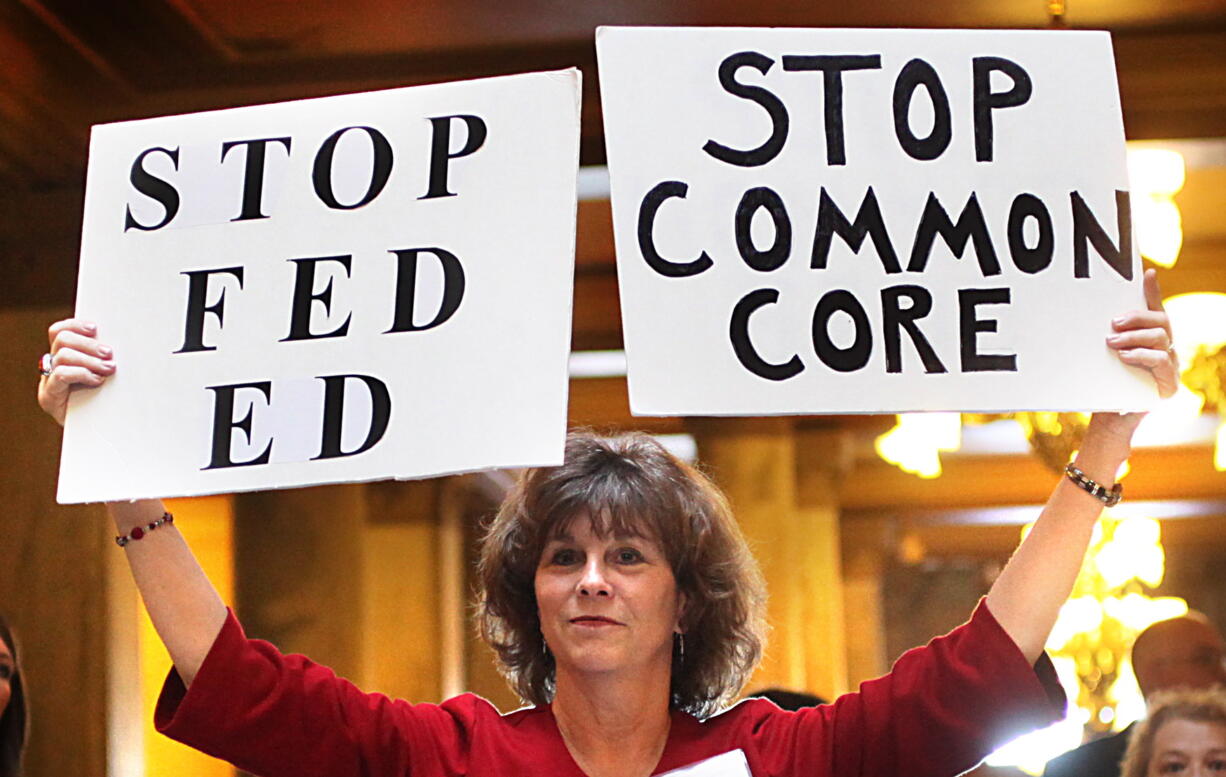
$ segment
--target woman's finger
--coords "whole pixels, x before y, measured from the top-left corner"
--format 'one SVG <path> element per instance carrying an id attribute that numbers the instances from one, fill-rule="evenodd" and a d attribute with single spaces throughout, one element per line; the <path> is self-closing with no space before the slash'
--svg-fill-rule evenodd
<path id="1" fill-rule="evenodd" d="M 74 388 L 94 388 L 102 385 L 115 370 L 111 349 L 96 340 L 96 324 L 77 318 L 70 318 L 52 324 L 48 329 L 50 352 L 50 373 L 40 377 L 37 394 L 39 405 L 60 424 L 64 424 L 69 397 Z"/>
<path id="2" fill-rule="evenodd" d="M 1170 325 L 1168 315 L 1163 310 L 1134 310 L 1120 315 L 1112 320 L 1112 329 L 1117 332 L 1139 329 L 1159 328 L 1165 330 L 1170 338 Z"/>
<path id="3" fill-rule="evenodd" d="M 110 360 L 113 355 L 112 348 L 99 342 L 93 337 L 72 329 L 65 328 L 57 333 L 51 340 L 51 354 L 57 357 L 61 350 L 73 350 L 103 360 Z"/>
<path id="4" fill-rule="evenodd" d="M 38 391 L 38 400 L 40 407 L 62 425 L 64 424 L 69 396 L 74 387 L 92 388 L 102 385 L 107 377 L 97 374 L 84 367 L 68 365 L 62 365 L 54 368 L 49 376 L 44 376 L 40 379 Z"/>
<path id="5" fill-rule="evenodd" d="M 54 368 L 51 375 L 46 377 L 44 381 L 51 396 L 66 396 L 72 388 L 77 386 L 92 387 L 99 386 L 105 381 L 107 376 L 99 374 L 85 367 L 70 365 L 61 365 Z"/>
<path id="6" fill-rule="evenodd" d="M 54 345 L 55 339 L 61 332 L 68 331 L 75 332 L 87 337 L 93 337 L 96 333 L 97 326 L 92 322 L 76 318 L 70 318 L 56 322 L 49 327 L 48 332 L 49 344 Z"/>
<path id="7" fill-rule="evenodd" d="M 52 370 L 53 374 L 56 367 L 61 366 L 82 367 L 96 374 L 107 376 L 114 373 L 115 365 L 113 361 L 102 359 L 76 349 L 62 347 L 56 351 L 52 359 Z"/>
<path id="8" fill-rule="evenodd" d="M 1161 293 L 1158 282 L 1156 270 L 1152 269 L 1145 270 L 1143 281 L 1144 292 L 1147 308 L 1152 311 L 1164 311 L 1163 303 Z"/>
<path id="9" fill-rule="evenodd" d="M 1119 351 L 1119 357 L 1124 363 L 1148 369 L 1151 371 L 1161 397 L 1165 398 L 1174 394 L 1178 388 L 1179 378 L 1174 359 L 1170 351 L 1145 348 L 1136 348 Z"/>
<path id="10" fill-rule="evenodd" d="M 1150 269 L 1145 272 L 1143 280 L 1144 293 L 1147 309 L 1130 311 L 1115 318 L 1112 322 L 1112 329 L 1119 332 L 1135 329 L 1160 328 L 1166 331 L 1169 340 L 1173 340 L 1169 318 L 1165 312 L 1155 270 Z"/>
<path id="11" fill-rule="evenodd" d="M 1171 340 L 1166 330 L 1158 327 L 1153 328 L 1129 330 L 1115 333 L 1107 337 L 1106 341 L 1109 346 L 1117 350 L 1123 350 L 1137 348 L 1144 348 L 1165 351 L 1171 347 Z"/>

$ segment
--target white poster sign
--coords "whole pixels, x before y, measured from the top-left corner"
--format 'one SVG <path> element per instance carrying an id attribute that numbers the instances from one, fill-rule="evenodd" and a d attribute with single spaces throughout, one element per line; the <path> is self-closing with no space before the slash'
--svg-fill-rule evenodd
<path id="1" fill-rule="evenodd" d="M 92 130 L 76 314 L 97 323 L 99 339 L 113 347 L 118 371 L 100 391 L 75 391 L 65 431 L 59 488 L 60 502 L 188 495 L 442 474 L 489 467 L 560 464 L 565 434 L 579 132 L 579 73 L 572 70 L 332 97 L 98 126 Z"/>
<path id="2" fill-rule="evenodd" d="M 1156 395 L 1145 375 L 1120 365 L 1105 343 L 1112 316 L 1142 305 L 1139 258 L 1131 234 L 1121 114 L 1109 35 L 1095 32 L 649 28 L 601 28 L 597 42 L 632 410 L 643 415 L 715 415 L 881 412 L 919 410 L 1116 409 L 1146 407 Z"/>
<path id="3" fill-rule="evenodd" d="M 747 758 L 742 750 L 738 748 L 687 766 L 666 773 L 660 777 L 752 777 Z"/>

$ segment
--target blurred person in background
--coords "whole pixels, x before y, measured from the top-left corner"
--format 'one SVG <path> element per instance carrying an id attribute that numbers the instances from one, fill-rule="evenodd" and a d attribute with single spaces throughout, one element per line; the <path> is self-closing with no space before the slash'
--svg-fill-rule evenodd
<path id="1" fill-rule="evenodd" d="M 1148 702 L 1158 692 L 1176 689 L 1226 688 L 1226 668 L 1223 664 L 1225 642 L 1221 634 L 1202 613 L 1191 611 L 1186 615 L 1153 624 L 1139 634 L 1132 647 L 1132 664 L 1140 690 Z M 1044 777 L 1119 777 L 1123 758 L 1138 724 L 1133 724 L 1119 733 L 1089 742 L 1050 761 L 1044 772 Z"/>
<path id="2" fill-rule="evenodd" d="M 22 770 L 21 764 L 26 732 L 26 706 L 15 641 L 5 620 L 0 616 L 0 777 L 20 777 Z"/>
<path id="3" fill-rule="evenodd" d="M 797 711 L 803 708 L 812 707 L 828 704 L 828 700 L 810 693 L 794 691 L 776 687 L 770 687 L 747 694 L 746 698 L 761 698 L 771 701 L 782 710 Z"/>
<path id="4" fill-rule="evenodd" d="M 1226 774 L 1226 690 L 1219 686 L 1211 689 L 1163 691 L 1156 694 L 1150 706 L 1148 718 L 1136 724 L 1121 767 L 1122 777 L 1164 777 L 1169 774 L 1184 777 L 1219 777 Z"/>

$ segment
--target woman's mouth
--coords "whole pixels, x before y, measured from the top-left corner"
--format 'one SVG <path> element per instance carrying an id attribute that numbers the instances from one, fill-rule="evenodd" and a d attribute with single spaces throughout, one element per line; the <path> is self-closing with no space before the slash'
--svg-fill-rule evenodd
<path id="1" fill-rule="evenodd" d="M 585 615 L 570 619 L 570 623 L 576 625 L 588 627 L 617 626 L 624 625 L 620 622 L 603 616 Z"/>

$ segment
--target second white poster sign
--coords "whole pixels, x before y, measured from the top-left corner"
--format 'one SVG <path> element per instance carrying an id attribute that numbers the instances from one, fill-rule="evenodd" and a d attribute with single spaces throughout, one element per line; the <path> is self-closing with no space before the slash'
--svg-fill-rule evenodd
<path id="1" fill-rule="evenodd" d="M 721 415 L 929 410 L 1116 409 L 1146 406 L 1155 392 L 1145 379 L 1122 366 L 1104 344 L 1112 316 L 1142 305 L 1139 257 L 1132 242 L 1121 115 L 1109 37 L 1105 33 L 674 28 L 601 28 L 597 38 L 632 410 L 647 415 Z"/>

